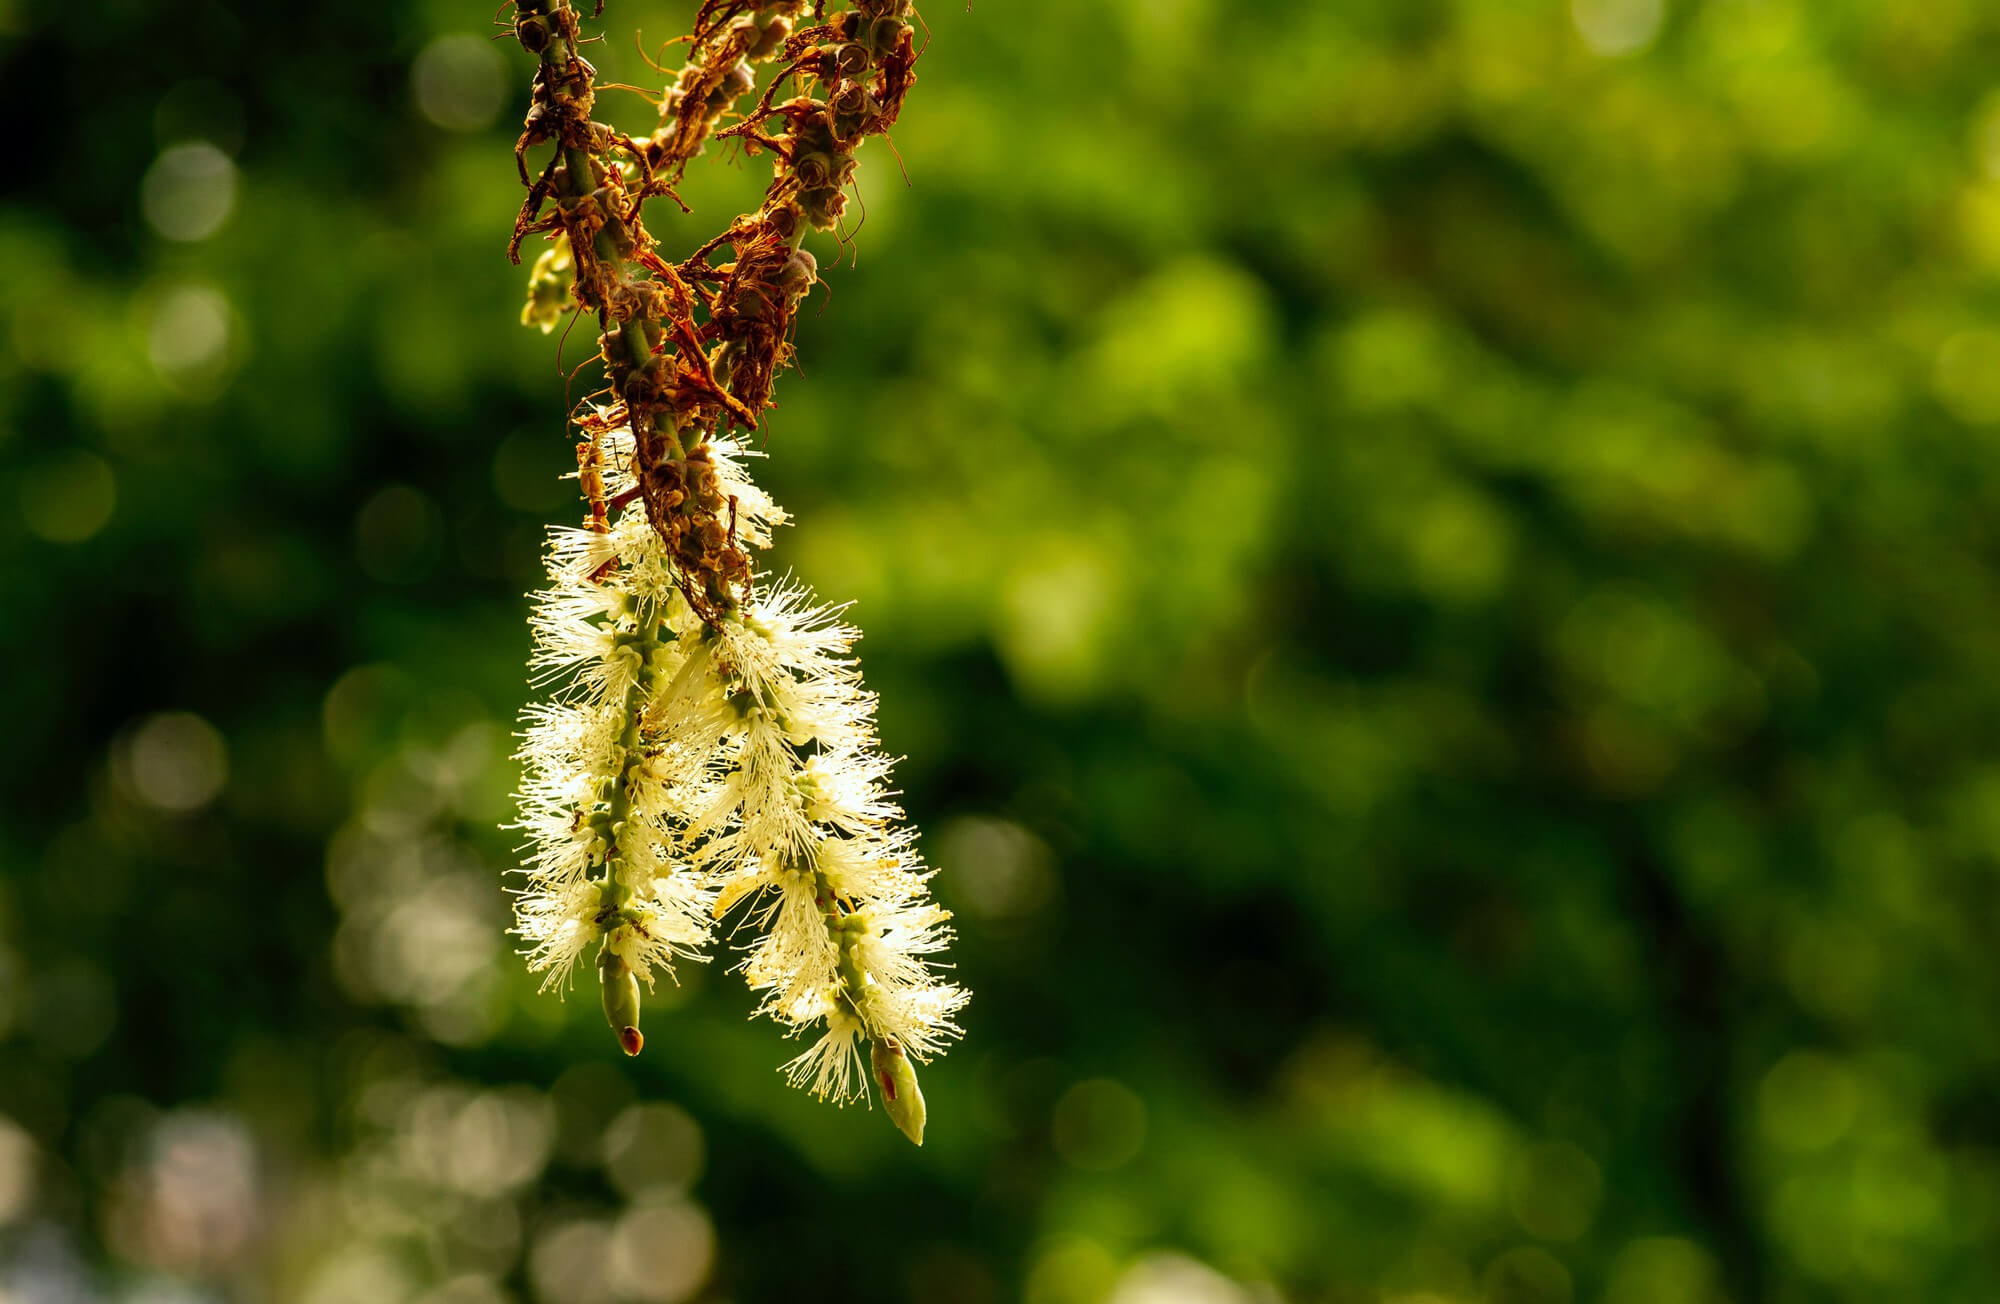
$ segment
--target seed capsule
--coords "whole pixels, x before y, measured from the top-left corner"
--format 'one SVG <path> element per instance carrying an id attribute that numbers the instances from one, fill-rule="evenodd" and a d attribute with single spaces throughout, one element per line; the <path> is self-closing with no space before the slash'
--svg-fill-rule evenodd
<path id="1" fill-rule="evenodd" d="M 868 29 L 867 40 L 873 57 L 885 57 L 894 52 L 907 33 L 911 31 L 909 25 L 893 17 L 885 17 L 876 20 Z"/>
<path id="2" fill-rule="evenodd" d="M 800 249 L 792 252 L 780 274 L 780 285 L 787 295 L 795 299 L 807 293 L 816 281 L 817 265 L 815 257 L 808 250 Z"/>
<path id="3" fill-rule="evenodd" d="M 834 181 L 836 164 L 832 156 L 822 152 L 810 152 L 798 156 L 794 162 L 794 171 L 802 187 L 812 189 L 828 186 Z"/>
<path id="4" fill-rule="evenodd" d="M 548 47 L 552 32 L 548 21 L 544 16 L 521 13 L 516 20 L 516 36 L 527 53 L 539 55 Z"/>

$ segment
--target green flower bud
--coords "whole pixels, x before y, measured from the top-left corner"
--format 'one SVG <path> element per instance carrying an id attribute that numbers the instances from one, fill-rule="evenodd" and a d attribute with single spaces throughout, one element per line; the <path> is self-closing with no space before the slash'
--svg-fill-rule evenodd
<path id="1" fill-rule="evenodd" d="M 638 979 L 628 963 L 607 945 L 600 951 L 597 964 L 604 1010 L 608 1023 L 617 1034 L 621 1047 L 628 1056 L 637 1056 L 643 1045 L 643 1038 L 638 1028 L 640 1013 L 640 995 Z"/>
<path id="2" fill-rule="evenodd" d="M 817 281 L 817 260 L 808 250 L 798 249 L 791 253 L 779 276 L 779 285 L 789 299 L 796 300 L 806 295 Z"/>
<path id="3" fill-rule="evenodd" d="M 570 288 L 575 276 L 568 242 L 560 237 L 540 255 L 530 274 L 527 301 L 521 315 L 522 325 L 539 327 L 546 335 L 559 323 L 571 302 Z"/>
<path id="4" fill-rule="evenodd" d="M 868 49 L 860 43 L 850 43 L 840 47 L 836 55 L 836 67 L 839 73 L 851 77 L 858 76 L 870 68 L 871 58 Z"/>
<path id="5" fill-rule="evenodd" d="M 881 1091 L 885 1110 L 898 1129 L 916 1145 L 921 1146 L 926 1120 L 926 1106 L 913 1065 L 895 1038 L 884 1035 L 871 1042 L 871 1064 L 874 1077 Z"/>

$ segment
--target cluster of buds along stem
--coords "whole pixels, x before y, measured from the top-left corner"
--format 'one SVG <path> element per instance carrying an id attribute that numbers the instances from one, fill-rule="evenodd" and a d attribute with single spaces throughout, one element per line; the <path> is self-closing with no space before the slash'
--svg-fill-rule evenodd
<path id="1" fill-rule="evenodd" d="M 514 33 L 539 64 L 516 159 L 527 192 L 509 252 L 545 236 L 521 320 L 549 331 L 570 310 L 594 314 L 607 384 L 575 420 L 584 523 L 551 531 L 547 587 L 535 597 L 533 664 L 551 693 L 525 712 L 521 825 L 531 838 L 516 915 L 531 967 L 562 988 L 592 947 L 606 1017 L 627 1054 L 639 1053 L 642 992 L 678 958 L 703 958 L 717 922 L 740 906 L 753 936 L 740 965 L 765 1014 L 814 1041 L 785 1066 L 790 1081 L 841 1103 L 876 1091 L 897 1128 L 921 1144 L 926 1110 L 914 1070 L 954 1039 L 965 990 L 937 978 L 931 957 L 951 939 L 875 742 L 873 703 L 850 652 L 857 633 L 797 584 L 761 581 L 751 551 L 767 547 L 784 513 L 749 480 L 734 432 L 758 429 L 790 350 L 797 308 L 819 279 L 805 235 L 839 226 L 861 143 L 895 123 L 918 58 L 909 0 L 858 0 L 830 15 L 826 0 L 704 0 L 653 133 L 636 138 L 592 119 L 596 87 L 572 0 L 515 0 Z M 642 220 L 648 199 L 680 200 L 673 187 L 711 140 L 776 158 L 765 201 L 677 263 L 661 257 Z M 550 156 L 531 172 L 529 152 L 545 145 Z"/>

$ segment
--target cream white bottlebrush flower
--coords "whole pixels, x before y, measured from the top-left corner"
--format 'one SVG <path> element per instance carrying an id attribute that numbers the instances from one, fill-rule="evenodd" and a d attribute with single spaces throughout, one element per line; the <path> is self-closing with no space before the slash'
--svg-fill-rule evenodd
<path id="1" fill-rule="evenodd" d="M 593 947 L 607 1016 L 629 1054 L 639 1050 L 637 985 L 705 944 L 711 924 L 741 904 L 750 940 L 741 966 L 766 1015 L 815 1041 L 785 1066 L 790 1081 L 841 1103 L 866 1095 L 871 1075 L 893 1121 L 920 1144 L 925 1112 L 910 1060 L 926 1061 L 960 1033 L 953 1017 L 967 993 L 937 978 L 928 958 L 949 942 L 948 913 L 931 902 L 912 836 L 886 785 L 890 765 L 875 744 L 873 705 L 849 651 L 857 634 L 795 583 L 760 584 L 712 623 L 689 606 L 657 534 L 636 505 L 596 529 L 552 530 L 546 559 L 551 584 L 536 596 L 534 670 L 553 695 L 525 712 L 522 824 L 533 840 L 516 909 L 531 966 L 559 985 Z M 783 513 L 747 479 L 734 446 L 714 443 L 707 459 L 734 505 L 739 542 L 765 547 Z M 631 501 L 626 474 L 585 470 L 597 495 Z M 617 429 L 602 437 L 603 464 L 629 466 L 630 434 Z"/>
<path id="2" fill-rule="evenodd" d="M 553 694 L 524 712 L 521 820 L 532 849 L 517 896 L 517 931 L 525 940 L 531 969 L 548 973 L 544 988 L 567 983 L 578 960 L 595 947 L 606 1013 L 628 1054 L 640 1051 L 636 983 L 652 984 L 656 968 L 671 974 L 674 956 L 697 956 L 710 938 L 709 908 L 714 896 L 701 873 L 674 856 L 679 843 L 657 748 L 645 743 L 642 724 L 684 660 L 673 629 L 674 613 L 687 610 L 642 516 L 599 531 L 561 528 L 551 531 L 546 560 L 551 585 L 535 596 L 533 669 Z"/>

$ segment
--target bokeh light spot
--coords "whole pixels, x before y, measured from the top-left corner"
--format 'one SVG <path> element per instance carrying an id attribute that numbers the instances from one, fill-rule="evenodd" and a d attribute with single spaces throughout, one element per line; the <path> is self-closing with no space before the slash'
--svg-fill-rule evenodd
<path id="1" fill-rule="evenodd" d="M 715 1237 L 709 1218 L 698 1208 L 681 1200 L 634 1208 L 621 1217 L 611 1237 L 610 1282 L 622 1297 L 651 1304 L 673 1304 L 694 1294 L 708 1277 L 714 1259 Z"/>
<path id="2" fill-rule="evenodd" d="M 701 1129 L 685 1111 L 668 1104 L 644 1104 L 625 1109 L 606 1130 L 603 1141 L 605 1166 L 613 1184 L 630 1198 L 661 1190 L 683 1190 L 699 1176 L 705 1152 Z"/>
<path id="3" fill-rule="evenodd" d="M 415 1304 L 510 1304 L 511 1296 L 495 1281 L 489 1277 L 476 1274 L 465 1274 L 452 1279 L 420 1297 Z"/>
<path id="4" fill-rule="evenodd" d="M 467 132 L 483 129 L 494 121 L 504 99 L 506 64 L 492 43 L 467 34 L 451 34 L 436 39 L 421 52 L 412 66 L 412 82 L 418 106 L 430 121 L 449 130 Z"/>
<path id="5" fill-rule="evenodd" d="M 1987 93 L 1974 117 L 1969 133 L 1972 152 L 1981 170 L 1988 179 L 2000 181 L 2000 89 Z"/>
<path id="6" fill-rule="evenodd" d="M 147 326 L 148 356 L 162 379 L 178 388 L 212 379 L 225 360 L 230 340 L 231 304 L 218 290 L 206 285 L 182 285 L 165 292 L 153 306 Z"/>
<path id="7" fill-rule="evenodd" d="M 403 1301 L 411 1294 L 407 1272 L 387 1250 L 357 1246 L 323 1261 L 313 1272 L 301 1297 L 301 1304 L 354 1304 L 358 1301 Z"/>
<path id="8" fill-rule="evenodd" d="M 1603 1295 L 1605 1304 L 1724 1304 L 1719 1270 L 1711 1254 L 1689 1240 L 1672 1237 L 1648 1237 L 1629 1242 L 1614 1258 Z"/>
<path id="9" fill-rule="evenodd" d="M 110 466 L 101 458 L 84 450 L 72 450 L 57 454 L 29 470 L 21 480 L 19 494 L 22 521 L 33 534 L 46 541 L 60 543 L 82 542 L 98 533 L 110 519 L 117 501 L 116 481 Z"/>
<path id="10" fill-rule="evenodd" d="M 951 882 L 950 897 L 972 915 L 997 921 L 1023 919 L 1044 909 L 1056 888 L 1053 852 L 1043 840 L 1014 821 L 987 817 L 963 817 L 943 827 L 940 836 L 942 851 L 938 861 Z"/>
<path id="11" fill-rule="evenodd" d="M 1568 1269 L 1549 1252 L 1537 1246 L 1519 1246 L 1500 1255 L 1488 1266 L 1482 1282 L 1481 1304 L 1569 1304 L 1573 1296 L 1573 1283 Z"/>
<path id="12" fill-rule="evenodd" d="M 392 665 L 378 664 L 357 667 L 343 674 L 327 693 L 322 706 L 322 728 L 327 749 L 338 761 L 353 763 L 386 744 L 393 735 L 404 711 L 416 690 L 408 675 Z"/>
<path id="13" fill-rule="evenodd" d="M 1103 1246 L 1092 1240 L 1072 1237 L 1058 1241 L 1038 1254 L 1028 1272 L 1023 1295 L 1025 1304 L 1101 1304 L 1118 1279 L 1118 1263 Z"/>
<path id="14" fill-rule="evenodd" d="M 8 1225 L 26 1211 L 35 1190 L 36 1178 L 36 1149 L 32 1139 L 25 1131 L 4 1115 L 0 1115 L 0 1228 Z"/>
<path id="15" fill-rule="evenodd" d="M 1988 425 L 2000 423 L 2000 332 L 1981 329 L 1964 331 L 1951 336 L 1940 349 L 1933 375 L 1934 390 L 1941 404 L 1957 418 L 1970 425 Z"/>
<path id="16" fill-rule="evenodd" d="M 236 1264 L 251 1247 L 259 1227 L 261 1204 L 257 1149 L 249 1131 L 232 1116 L 202 1111 L 177 1111 L 158 1120 L 107 1216 L 109 1239 L 126 1258 L 168 1271 L 191 1273 L 220 1272 Z"/>
<path id="17" fill-rule="evenodd" d="M 141 182 L 141 206 L 148 221 L 161 236 L 179 243 L 204 240 L 219 230 L 234 208 L 238 183 L 237 169 L 228 156 L 211 143 L 200 141 L 171 146 L 161 153 Z"/>
<path id="18" fill-rule="evenodd" d="M 1665 16 L 1665 0 L 1572 0 L 1571 13 L 1577 32 L 1592 51 L 1603 56 L 1618 56 L 1638 53 L 1651 45 L 1660 32 Z"/>
<path id="19" fill-rule="evenodd" d="M 1195 1259 L 1179 1253 L 1166 1252 L 1147 1255 L 1136 1262 L 1120 1277 L 1107 1304 L 1255 1304 L 1255 1297 L 1243 1286 Z"/>
<path id="20" fill-rule="evenodd" d="M 151 717 L 140 726 L 126 748 L 126 771 L 134 794 L 147 804 L 170 813 L 185 814 L 206 806 L 220 794 L 228 779 L 227 745 L 219 732 L 197 714 L 174 712 Z"/>
<path id="21" fill-rule="evenodd" d="M 612 1239 L 610 1230 L 600 1221 L 574 1221 L 555 1225 L 538 1237 L 530 1253 L 529 1276 L 536 1288 L 537 1298 L 552 1304 L 602 1304 L 616 1298 L 609 1278 Z"/>
<path id="22" fill-rule="evenodd" d="M 440 1150 L 441 1169 L 449 1184 L 474 1196 L 497 1197 L 534 1181 L 541 1174 L 554 1143 L 554 1112 L 546 1097 L 529 1089 L 513 1089 L 499 1092 L 481 1092 L 466 1100 L 456 1092 L 442 1094 L 421 1126 L 413 1122 L 412 1134 L 435 1138 Z"/>
<path id="23" fill-rule="evenodd" d="M 1509 1172 L 1508 1191 L 1510 1207 L 1521 1227 L 1533 1236 L 1552 1241 L 1574 1240 L 1587 1231 L 1595 1217 L 1602 1194 L 1602 1177 L 1597 1163 L 1575 1145 L 1559 1142 L 1531 1147 L 1517 1156 Z"/>
<path id="24" fill-rule="evenodd" d="M 1854 1074 L 1836 1059 L 1816 1051 L 1798 1051 L 1783 1057 L 1765 1076 L 1758 1089 L 1759 1123 L 1761 1130 L 1776 1146 L 1795 1151 L 1813 1151 L 1827 1148 L 1846 1134 L 1857 1116 L 1861 1093 Z"/>
<path id="25" fill-rule="evenodd" d="M 1050 701 L 1074 701 L 1086 696 L 1096 685 L 1111 617 L 1110 605 L 1114 580 L 1110 562 L 1079 539 L 1044 548 L 1040 556 L 1021 564 L 1009 580 L 1004 593 L 998 639 L 1004 658 L 1025 693 Z"/>

